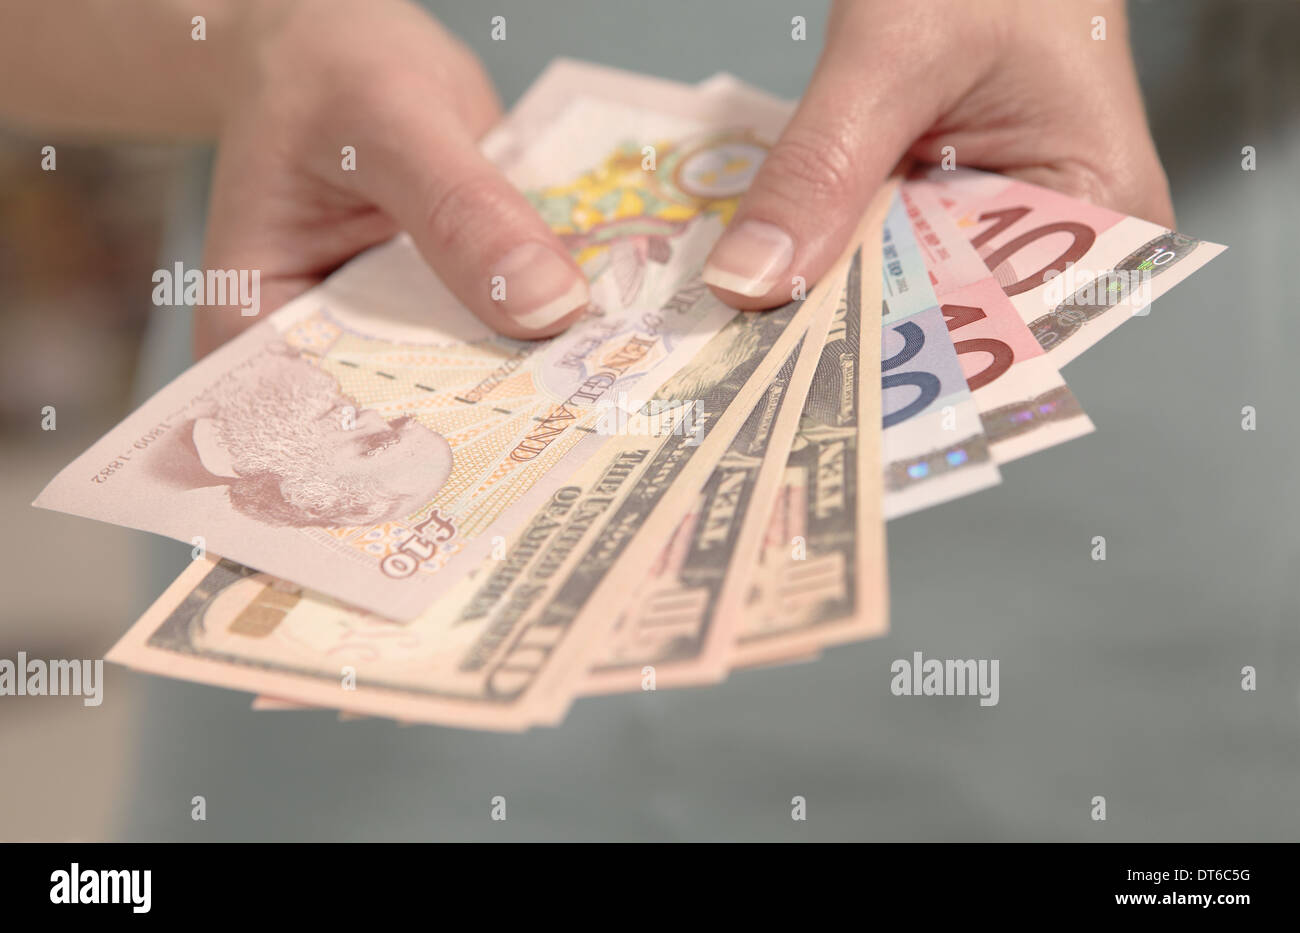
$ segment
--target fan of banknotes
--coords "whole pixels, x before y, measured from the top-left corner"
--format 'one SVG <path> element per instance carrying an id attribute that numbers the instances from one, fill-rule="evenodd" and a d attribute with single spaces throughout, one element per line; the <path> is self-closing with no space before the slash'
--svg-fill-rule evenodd
<path id="1" fill-rule="evenodd" d="M 35 504 L 169 536 L 193 549 L 194 561 L 111 651 L 109 659 L 144 671 L 254 692 L 256 708 L 332 707 L 343 714 L 506 731 L 559 723 L 577 696 L 715 683 L 734 668 L 810 658 L 831 645 L 881 635 L 888 627 L 885 521 L 999 483 L 999 465 L 1090 432 L 1093 425 L 1060 376 L 1060 368 L 1223 249 L 1008 177 L 940 169 L 883 187 L 836 266 L 814 287 L 772 312 L 739 314 L 718 301 L 700 279 L 701 265 L 793 108 L 723 74 L 694 87 L 576 62 L 555 61 L 483 146 L 570 247 L 592 284 L 592 305 L 576 326 L 549 341 L 518 341 L 494 334 L 450 295 L 404 236 L 371 250 L 186 371 L 60 473 Z"/>

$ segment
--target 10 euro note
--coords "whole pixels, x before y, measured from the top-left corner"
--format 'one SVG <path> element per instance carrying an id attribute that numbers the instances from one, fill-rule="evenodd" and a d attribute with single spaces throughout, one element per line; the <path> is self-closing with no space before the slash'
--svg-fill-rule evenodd
<path id="1" fill-rule="evenodd" d="M 936 168 L 926 174 L 941 203 L 967 237 L 1054 366 L 1060 369 L 1134 315 L 1144 315 L 1152 302 L 1220 254 L 1225 247 L 1013 178 L 967 169 L 949 172 Z"/>
<path id="2" fill-rule="evenodd" d="M 511 180 L 524 190 L 570 248 L 592 283 L 592 305 L 584 318 L 557 338 L 534 342 L 511 340 L 492 332 L 448 293 L 405 236 L 369 252 L 183 373 L 59 474 L 34 504 L 168 535 L 385 616 L 410 619 L 451 588 L 608 440 L 596 429 L 602 403 L 624 392 L 647 396 L 685 364 L 735 315 L 697 279 L 700 266 L 785 119 L 785 109 L 650 79 L 640 94 L 635 76 L 602 82 L 603 68 L 584 81 L 582 65 L 548 71 L 525 102 L 537 133 L 521 150 L 520 133 L 506 127 L 496 141 Z"/>
<path id="3" fill-rule="evenodd" d="M 930 278 L 969 387 L 977 405 L 990 450 L 999 465 L 1089 433 L 1094 426 L 1065 383 L 1050 356 L 1044 350 L 972 246 L 943 208 L 932 185 L 914 180 L 903 186 L 902 194 Z"/>

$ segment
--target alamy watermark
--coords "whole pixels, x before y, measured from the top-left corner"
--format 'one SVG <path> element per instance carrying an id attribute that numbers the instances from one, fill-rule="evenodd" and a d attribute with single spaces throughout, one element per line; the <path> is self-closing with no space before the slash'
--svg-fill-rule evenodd
<path id="1" fill-rule="evenodd" d="M 891 692 L 896 696 L 980 696 L 980 706 L 997 706 L 1000 697 L 999 676 L 999 661 L 983 659 L 923 659 L 922 652 L 916 651 L 911 659 L 898 659 L 892 662 L 890 670 L 894 675 L 890 685 Z"/>
<path id="2" fill-rule="evenodd" d="M 1150 269 L 1113 269 L 1096 272 L 1076 267 L 1074 263 L 1066 263 L 1063 273 L 1055 273 L 1055 269 L 1044 275 L 1045 284 L 1044 301 L 1053 307 L 1111 307 L 1122 303 L 1132 305 L 1135 315 L 1143 316 L 1152 301 L 1152 274 Z"/>
<path id="3" fill-rule="evenodd" d="M 238 305 L 242 316 L 256 316 L 260 311 L 260 270 L 254 269 L 186 269 L 178 260 L 172 269 L 157 269 L 151 279 L 155 286 L 151 297 L 155 306 L 201 306 L 218 308 Z"/>
<path id="4" fill-rule="evenodd" d="M 50 877 L 51 884 L 50 901 L 54 904 L 130 904 L 134 913 L 148 913 L 151 908 L 151 870 L 105 870 L 83 869 L 74 861 L 68 870 L 55 870 Z"/>
<path id="5" fill-rule="evenodd" d="M 620 391 L 616 400 L 602 398 L 596 406 L 601 412 L 596 424 L 596 432 L 602 435 L 627 435 L 661 437 L 672 435 L 687 436 L 686 446 L 696 447 L 703 439 L 707 417 L 700 412 L 699 401 L 653 400 L 644 403 L 630 402 L 626 393 Z"/>
<path id="6" fill-rule="evenodd" d="M 0 696 L 82 696 L 84 706 L 98 707 L 103 701 L 103 660 L 56 660 L 28 659 L 26 653 L 19 651 L 16 661 L 0 657 Z"/>

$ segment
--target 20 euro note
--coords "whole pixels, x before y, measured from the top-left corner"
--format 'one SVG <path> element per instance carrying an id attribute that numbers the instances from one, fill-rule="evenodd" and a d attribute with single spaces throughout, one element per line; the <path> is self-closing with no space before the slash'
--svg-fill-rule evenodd
<path id="1" fill-rule="evenodd" d="M 404 237 L 369 252 L 187 371 L 55 477 L 35 504 L 176 537 L 383 615 L 410 619 L 451 587 L 606 441 L 596 430 L 600 402 L 625 391 L 647 395 L 690 360 L 734 315 L 697 280 L 698 269 L 785 118 L 785 110 L 656 81 L 636 104 L 599 99 L 599 80 L 576 99 L 573 68 L 557 84 L 530 95 L 535 110 L 558 114 L 511 164 L 509 173 L 568 244 L 592 282 L 593 307 L 585 318 L 561 336 L 542 342 L 515 341 L 496 335 L 451 297 Z"/>
<path id="2" fill-rule="evenodd" d="M 1053 364 L 1059 369 L 1134 315 L 1144 314 L 1149 304 L 1222 252 L 1224 247 L 1169 230 L 1164 227 L 1013 178 L 966 169 L 950 172 L 935 168 L 925 176 L 937 188 L 944 207 L 962 229 Z"/>
<path id="3" fill-rule="evenodd" d="M 885 491 L 884 514 L 888 520 L 1000 483 L 1000 474 L 990 452 L 977 405 L 969 389 L 900 196 L 893 201 L 883 230 L 883 301 L 881 367 Z"/>
<path id="4" fill-rule="evenodd" d="M 572 699 L 593 645 L 620 593 L 630 590 L 681 502 L 694 496 L 778 369 L 802 337 L 822 296 L 816 291 L 806 300 L 769 313 L 736 316 L 656 396 L 657 402 L 686 402 L 695 429 L 654 436 L 615 435 L 547 498 L 521 527 L 504 538 L 498 550 L 410 623 L 377 616 L 293 583 L 215 557 L 194 562 L 109 653 L 109 659 L 136 669 L 269 695 L 287 701 L 398 719 L 473 728 L 515 730 L 560 720 Z"/>
<path id="5" fill-rule="evenodd" d="M 1001 464 L 1092 432 L 1094 427 L 1053 364 L 982 261 L 941 206 L 932 185 L 915 181 L 903 185 L 902 193 L 924 261 L 978 410 L 992 455 Z"/>

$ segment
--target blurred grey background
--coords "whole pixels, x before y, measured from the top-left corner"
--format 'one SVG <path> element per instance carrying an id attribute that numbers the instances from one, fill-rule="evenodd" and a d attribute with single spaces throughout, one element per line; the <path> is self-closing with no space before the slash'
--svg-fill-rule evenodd
<path id="1" fill-rule="evenodd" d="M 250 712 L 248 696 L 108 668 L 104 706 L 86 710 L 76 698 L 0 700 L 0 839 L 245 839 L 1294 840 L 1300 837 L 1300 576 L 1296 531 L 1300 430 L 1289 377 L 1300 338 L 1290 286 L 1300 239 L 1300 5 L 1290 0 L 1132 0 L 1132 38 L 1156 140 L 1170 177 L 1181 231 L 1230 245 L 1227 253 L 1064 372 L 1098 428 L 1096 434 L 1005 468 L 1003 486 L 889 525 L 892 631 L 886 639 L 832 650 L 816 663 L 735 674 L 719 687 L 580 700 L 562 727 L 512 737 L 366 721 L 339 724 L 331 712 Z M 5 589 L 0 618 L 0 656 L 100 657 L 188 559 L 188 546 L 27 507 L 53 473 L 186 363 L 183 316 L 146 321 L 150 272 L 162 262 L 198 263 L 206 157 L 197 151 L 113 145 L 61 156 L 56 188 L 35 169 L 40 140 L 0 138 L 0 289 L 7 339 L 0 347 Z M 779 95 L 797 97 L 816 62 L 825 2 L 499 2 L 435 4 L 437 15 L 482 56 L 507 105 L 559 54 L 694 82 L 724 69 Z M 983 709 L 974 698 L 892 697 L 889 663 L 919 650 L 927 657 L 1000 659 L 1001 704 Z M 59 406 L 59 431 L 39 431 L 42 404 Z M 509 41 L 489 42 L 490 15 L 507 16 Z M 790 16 L 808 17 L 810 41 L 790 42 Z M 508 821 L 489 820 L 491 796 L 508 797 Z M 190 821 L 192 796 L 207 797 L 208 821 Z M 791 822 L 792 796 L 807 798 L 808 821 Z M 1258 691 L 1240 689 L 1244 665 L 1258 669 Z M 1257 408 L 1258 430 L 1242 431 L 1242 406 Z M 1244 145 L 1258 150 L 1258 171 L 1241 170 Z M 1093 536 L 1107 537 L 1107 561 L 1091 560 Z M 1107 798 L 1107 821 L 1089 819 L 1095 795 Z M 1108 129 L 1080 126 L 1080 145 Z"/>

